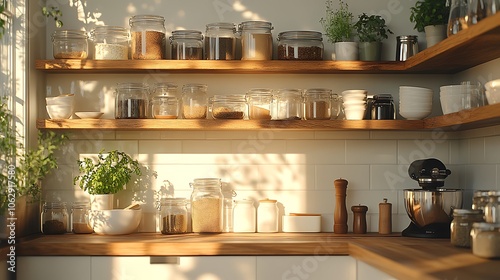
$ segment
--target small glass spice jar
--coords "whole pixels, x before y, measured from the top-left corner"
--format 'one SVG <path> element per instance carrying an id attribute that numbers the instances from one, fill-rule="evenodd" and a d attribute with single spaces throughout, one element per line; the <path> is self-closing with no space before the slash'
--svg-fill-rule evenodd
<path id="1" fill-rule="evenodd" d="M 85 31 L 75 30 L 57 30 L 52 34 L 53 50 L 53 55 L 55 59 L 86 59 L 88 56 L 88 37 Z"/>
<path id="2" fill-rule="evenodd" d="M 71 221 L 71 231 L 76 234 L 86 234 L 93 233 L 94 231 L 90 224 L 89 219 L 90 202 L 75 202 L 72 204 L 70 217 Z"/>
<path id="3" fill-rule="evenodd" d="M 152 117 L 156 119 L 178 119 L 179 103 L 178 98 L 173 96 L 154 96 L 151 101 L 152 105 L 151 107 L 152 113 Z"/>
<path id="4" fill-rule="evenodd" d="M 116 88 L 115 107 L 115 119 L 138 119 L 147 118 L 148 91 L 148 87 L 144 84 L 140 83 L 119 83 Z"/>
<path id="5" fill-rule="evenodd" d="M 277 200 L 269 199 L 263 199 L 259 201 L 259 205 L 257 209 L 257 232 L 265 232 L 269 233 L 274 232 L 278 232 L 279 216 L 279 210 L 277 204 Z"/>
<path id="6" fill-rule="evenodd" d="M 484 211 L 484 207 L 487 205 L 489 197 L 488 194 L 489 190 L 478 190 L 473 193 L 473 196 L 472 209 L 477 210 L 481 209 L 482 210 Z"/>
<path id="7" fill-rule="evenodd" d="M 471 238 L 470 234 L 472 227 L 473 223 L 480 222 L 484 222 L 483 215 L 483 211 L 481 210 L 457 209 L 453 209 L 453 219 L 450 226 L 451 232 L 451 244 L 458 247 L 470 247 L 471 243 Z"/>
<path id="8" fill-rule="evenodd" d="M 489 223 L 500 223 L 500 191 L 489 191 L 488 194 L 488 202 L 484 207 L 484 213 L 485 221 Z"/>
<path id="9" fill-rule="evenodd" d="M 163 16 L 149 15 L 136 15 L 129 19 L 131 38 L 131 58 L 135 59 L 145 60 L 166 59 L 166 41 L 165 28 L 164 24 L 165 20 Z"/>
<path id="10" fill-rule="evenodd" d="M 373 100 L 371 104 L 371 120 L 392 120 L 396 118 L 395 109 L 392 94 L 379 94 L 373 96 Z"/>
<path id="11" fill-rule="evenodd" d="M 127 60 L 129 57 L 129 37 L 128 30 L 122 27 L 116 26 L 96 26 L 91 32 L 91 38 L 93 42 L 94 46 L 94 60 Z"/>
<path id="12" fill-rule="evenodd" d="M 331 119 L 331 110 L 332 106 L 331 101 L 332 90 L 319 88 L 317 89 L 309 89 L 305 91 L 304 96 L 304 120 L 327 120 Z"/>
<path id="13" fill-rule="evenodd" d="M 233 214 L 233 232 L 256 232 L 256 212 L 253 200 L 247 199 L 243 199 L 241 200 L 235 200 L 235 204 Z"/>
<path id="14" fill-rule="evenodd" d="M 323 52 L 324 46 L 322 40 L 322 33 L 314 31 L 287 31 L 279 33 L 277 39 L 279 42 L 277 48 L 278 52 L 277 56 L 279 60 L 323 60 Z"/>
<path id="15" fill-rule="evenodd" d="M 203 36 L 200 31 L 192 30 L 177 30 L 172 32 L 172 36 L 170 37 L 171 51 L 171 59 L 176 60 L 203 60 Z"/>
<path id="16" fill-rule="evenodd" d="M 43 205 L 41 215 L 41 229 L 42 233 L 47 234 L 63 234 L 68 231 L 69 217 L 66 204 L 65 202 L 45 202 Z"/>
<path id="17" fill-rule="evenodd" d="M 298 89 L 282 89 L 277 92 L 275 99 L 276 109 L 276 120 L 302 120 L 302 91 Z"/>
<path id="18" fill-rule="evenodd" d="M 242 56 L 241 60 L 271 60 L 272 58 L 273 41 L 272 36 L 272 31 L 273 27 L 271 22 L 261 21 L 248 21 L 242 22 L 239 26 L 239 31 L 241 34 Z"/>
<path id="19" fill-rule="evenodd" d="M 197 178 L 190 184 L 193 189 L 190 200 L 191 206 L 192 231 L 195 233 L 220 233 L 223 229 L 223 200 L 224 198 L 221 189 L 221 180 L 217 178 Z"/>
<path id="20" fill-rule="evenodd" d="M 254 88 L 256 89 L 251 89 L 247 92 L 246 96 L 248 104 L 248 115 L 249 119 L 254 120 L 271 120 L 271 107 L 273 100 L 273 92 L 271 89 L 261 88 Z"/>
<path id="21" fill-rule="evenodd" d="M 203 84 L 185 84 L 182 89 L 182 101 L 181 99 L 182 107 L 182 117 L 185 119 L 206 119 L 207 115 L 208 102 L 207 91 L 207 85 Z"/>
<path id="22" fill-rule="evenodd" d="M 162 234 L 178 234 L 187 233 L 188 223 L 188 219 L 187 200 L 184 198 L 163 198 L 160 203 L 160 230 Z"/>
<path id="23" fill-rule="evenodd" d="M 211 111 L 213 119 L 244 119 L 247 111 L 247 105 L 246 100 L 244 95 L 214 95 L 211 99 Z"/>
<path id="24" fill-rule="evenodd" d="M 215 23 L 207 24 L 206 28 L 204 44 L 205 58 L 208 60 L 231 60 L 235 59 L 236 43 L 237 38 L 236 27 L 234 23 L 217 22 L 219 23 Z"/>
<path id="25" fill-rule="evenodd" d="M 500 258 L 500 223 L 483 223 L 474 223 L 471 231 L 472 243 L 472 253 L 477 256 L 485 258 Z"/>

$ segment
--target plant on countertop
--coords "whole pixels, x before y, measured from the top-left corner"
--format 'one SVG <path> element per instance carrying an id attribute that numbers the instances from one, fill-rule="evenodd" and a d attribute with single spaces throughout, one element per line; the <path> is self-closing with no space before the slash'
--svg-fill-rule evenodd
<path id="1" fill-rule="evenodd" d="M 365 12 L 364 14 L 358 16 L 358 21 L 354 25 L 356 32 L 357 37 L 358 37 L 360 42 L 380 42 L 388 38 L 388 34 L 394 34 L 387 26 L 384 19 L 378 15 L 372 15 L 368 16 Z"/>
<path id="2" fill-rule="evenodd" d="M 352 41 L 354 33 L 353 14 L 349 11 L 348 4 L 340 0 L 339 1 L 339 8 L 335 10 L 332 0 L 326 0 L 326 17 L 321 18 L 320 22 L 325 30 L 326 35 L 328 39 L 331 43 Z"/>
<path id="3" fill-rule="evenodd" d="M 92 158 L 86 158 L 77 161 L 81 175 L 76 176 L 74 179 L 74 185 L 79 181 L 79 187 L 91 195 L 102 194 L 114 194 L 124 189 L 125 185 L 131 180 L 131 174 L 141 175 L 140 165 L 137 160 L 133 160 L 129 155 L 124 152 L 114 150 L 107 153 L 99 152 L 97 161 L 95 164 Z"/>
<path id="4" fill-rule="evenodd" d="M 410 21 L 415 24 L 414 29 L 420 32 L 424 32 L 424 27 L 432 25 L 447 25 L 449 18 L 450 8 L 447 4 L 447 0 L 418 0 L 414 6 L 410 8 L 411 13 L 410 16 Z"/>

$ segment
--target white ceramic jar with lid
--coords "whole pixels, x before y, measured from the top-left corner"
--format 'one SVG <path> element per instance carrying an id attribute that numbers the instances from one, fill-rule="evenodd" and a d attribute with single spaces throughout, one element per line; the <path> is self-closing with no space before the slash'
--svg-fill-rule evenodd
<path id="1" fill-rule="evenodd" d="M 259 200 L 259 203 L 257 217 L 257 232 L 262 232 L 267 233 L 278 232 L 279 218 L 279 210 L 277 204 L 277 200 L 269 199 L 265 199 Z"/>
<path id="2" fill-rule="evenodd" d="M 94 60 L 127 60 L 129 57 L 129 35 L 128 30 L 122 27 L 116 26 L 96 26 L 91 32 L 91 38 L 94 45 Z"/>
<path id="3" fill-rule="evenodd" d="M 243 199 L 241 200 L 235 200 L 235 204 L 233 212 L 233 232 L 256 232 L 256 212 L 253 200 L 247 199 Z"/>
<path id="4" fill-rule="evenodd" d="M 239 32 L 241 33 L 242 55 L 242 60 L 272 60 L 272 51 L 273 47 L 272 32 L 273 27 L 271 22 L 261 21 L 248 21 L 242 22 L 239 26 Z"/>

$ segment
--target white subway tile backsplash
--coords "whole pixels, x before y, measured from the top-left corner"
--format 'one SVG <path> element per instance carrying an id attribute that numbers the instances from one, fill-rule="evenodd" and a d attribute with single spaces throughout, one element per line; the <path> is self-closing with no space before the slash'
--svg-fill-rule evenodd
<path id="1" fill-rule="evenodd" d="M 334 190 L 334 180 L 341 178 L 348 180 L 348 184 L 347 188 L 351 190 L 368 190 L 370 186 L 369 178 L 370 176 L 370 172 L 369 165 L 316 165 L 316 190 Z"/>
<path id="2" fill-rule="evenodd" d="M 398 140 L 398 156 L 401 164 L 401 159 L 406 159 L 410 163 L 417 160 L 428 158 L 436 158 L 440 160 L 446 165 L 449 161 L 449 142 L 443 140 L 421 139 L 417 139 L 413 140 Z"/>
<path id="3" fill-rule="evenodd" d="M 204 131 L 162 131 L 160 135 L 161 140 L 162 139 L 177 140 L 182 140 L 201 139 L 206 139 L 206 132 Z"/>
<path id="4" fill-rule="evenodd" d="M 315 138 L 319 140 L 329 140 L 327 139 L 337 140 L 366 139 L 370 139 L 370 132 L 368 131 L 316 131 L 315 134 Z"/>
<path id="5" fill-rule="evenodd" d="M 384 131 L 376 130 L 374 131 L 370 131 L 370 139 L 379 140 L 405 139 L 422 139 L 429 138 L 430 136 L 430 132 L 422 131 Z"/>
<path id="6" fill-rule="evenodd" d="M 401 190 L 406 188 L 410 188 L 416 186 L 417 182 L 410 178 L 408 174 L 408 169 L 409 165 L 370 165 L 370 180 L 369 185 L 371 190 Z"/>
<path id="7" fill-rule="evenodd" d="M 393 140 L 350 140 L 346 142 L 346 164 L 395 164 L 397 157 L 397 141 Z"/>
<path id="8" fill-rule="evenodd" d="M 480 164 L 485 162 L 485 138 L 471 138 L 473 139 L 468 139 L 469 143 L 470 155 L 469 160 L 470 158 L 470 164 Z M 495 151 L 488 151 L 488 153 L 493 152 Z"/>
<path id="9" fill-rule="evenodd" d="M 387 198 L 389 202 L 393 203 L 393 208 L 396 201 L 398 201 L 398 191 L 365 191 L 349 190 L 348 188 L 347 193 L 346 203 L 348 210 L 352 215 L 351 206 L 358 205 L 365 205 L 369 208 L 367 213 L 373 214 L 379 212 L 379 203 L 383 202 L 383 198 Z"/>
<path id="10" fill-rule="evenodd" d="M 75 130 L 77 131 L 73 131 L 65 132 L 65 133 L 71 141 L 72 140 L 111 140 L 115 139 L 115 135 L 116 135 L 115 131 L 101 130 Z"/>
<path id="11" fill-rule="evenodd" d="M 500 147 L 500 136 L 495 136 L 493 137 L 486 137 L 484 140 L 485 154 L 485 158 L 484 162 L 486 163 L 499 164 L 500 162 L 500 149 L 497 147 Z"/>
<path id="12" fill-rule="evenodd" d="M 302 157 L 297 157 L 296 160 L 301 160 L 300 164 L 341 164 L 345 163 L 345 140 L 318 140 L 314 141 L 298 140 L 290 140 L 286 142 L 286 152 L 296 155 L 305 155 Z"/>
<path id="13" fill-rule="evenodd" d="M 117 131 L 116 134 L 116 139 L 127 139 L 125 140 L 133 139 L 160 139 L 161 133 L 160 131 L 152 131 L 147 130 L 143 131 L 139 131 L 141 132 L 135 131 Z"/>
<path id="14" fill-rule="evenodd" d="M 470 165 L 466 167 L 467 171 L 467 179 L 465 189 L 473 189 L 477 190 L 486 189 L 494 189 L 497 184 L 497 165 Z"/>

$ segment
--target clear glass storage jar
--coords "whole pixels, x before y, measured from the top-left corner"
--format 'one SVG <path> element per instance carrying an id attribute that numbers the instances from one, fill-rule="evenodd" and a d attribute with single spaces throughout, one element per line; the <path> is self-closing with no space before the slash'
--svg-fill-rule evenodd
<path id="1" fill-rule="evenodd" d="M 140 83 L 119 83 L 116 88 L 115 107 L 115 119 L 138 119 L 147 118 L 148 91 L 148 87 L 144 84 Z"/>
<path id="2" fill-rule="evenodd" d="M 219 23 L 212 23 L 206 25 L 206 29 L 204 43 L 205 58 L 208 60 L 231 60 L 235 59 L 236 43 L 237 38 L 236 27 L 234 23 L 217 22 Z"/>
<path id="3" fill-rule="evenodd" d="M 185 84 L 182 89 L 182 117 L 185 119 L 206 119 L 207 115 L 208 104 L 207 89 L 207 85 L 203 84 Z"/>
<path id="4" fill-rule="evenodd" d="M 453 209 L 453 219 L 450 226 L 451 244 L 458 247 L 470 247 L 471 243 L 471 237 L 470 235 L 473 223 L 478 222 L 483 222 L 483 210 L 457 209 Z"/>
<path id="5" fill-rule="evenodd" d="M 55 59 L 86 59 L 88 56 L 88 37 L 85 31 L 75 30 L 57 30 L 52 34 L 53 50 L 53 55 Z"/>
<path id="6" fill-rule="evenodd" d="M 276 109 L 276 120 L 302 120 L 302 91 L 298 89 L 282 89 L 277 92 L 275 99 Z"/>
<path id="7" fill-rule="evenodd" d="M 178 97 L 178 87 L 175 83 L 169 82 L 158 82 L 153 85 L 153 89 L 151 93 L 151 97 L 163 96 L 167 96 Z"/>
<path id="8" fill-rule="evenodd" d="M 193 190 L 191 196 L 191 207 L 192 231 L 196 233 L 220 233 L 223 229 L 223 200 L 224 198 L 221 189 L 221 180 L 217 178 L 197 178 L 191 184 Z"/>
<path id="9" fill-rule="evenodd" d="M 70 217 L 71 223 L 71 231 L 76 234 L 86 234 L 93 233 L 93 229 L 90 224 L 89 218 L 90 202 L 86 201 L 87 202 L 75 202 L 72 204 Z"/>
<path id="10" fill-rule="evenodd" d="M 240 200 L 235 200 L 235 204 L 233 214 L 233 232 L 244 232 L 251 233 L 256 231 L 256 212 L 253 200 L 245 199 Z"/>
<path id="11" fill-rule="evenodd" d="M 154 96 L 151 101 L 152 105 L 151 107 L 152 113 L 152 117 L 156 119 L 178 119 L 179 103 L 178 98 L 173 96 Z"/>
<path id="12" fill-rule="evenodd" d="M 68 230 L 69 217 L 66 204 L 65 202 L 45 202 L 42 207 L 41 218 L 41 229 L 42 233 L 47 234 L 65 234 Z"/>
<path id="13" fill-rule="evenodd" d="M 162 234 L 176 234 L 187 233 L 188 225 L 188 219 L 187 200 L 184 198 L 164 198 L 161 200 L 160 211 L 160 230 Z"/>
<path id="14" fill-rule="evenodd" d="M 166 39 L 164 22 L 165 22 L 164 17 L 155 15 L 137 15 L 129 18 L 131 42 L 131 58 L 135 59 L 145 60 L 166 59 Z"/>
<path id="15" fill-rule="evenodd" d="M 472 253 L 477 256 L 485 258 L 500 258 L 500 223 L 482 223 L 474 223 L 471 231 L 472 243 Z"/>
<path id="16" fill-rule="evenodd" d="M 479 191 L 474 191 L 473 195 L 472 208 L 472 209 L 476 210 L 480 210 L 479 209 L 484 211 L 484 207 L 487 205 L 489 197 L 488 194 L 489 190 L 477 190 Z"/>
<path id="17" fill-rule="evenodd" d="M 286 31 L 278 34 L 277 40 L 279 41 L 277 49 L 278 53 L 276 57 L 280 60 L 323 60 L 323 52 L 324 46 L 322 40 L 323 40 L 321 32 L 313 31 Z"/>
<path id="18" fill-rule="evenodd" d="M 172 32 L 172 36 L 170 37 L 171 51 L 171 59 L 176 60 L 203 60 L 203 36 L 200 31 L 192 30 L 177 30 Z"/>
<path id="19" fill-rule="evenodd" d="M 244 95 L 214 95 L 211 99 L 211 111 L 213 119 L 244 119 L 247 109 L 247 105 L 246 100 Z"/>
<path id="20" fill-rule="evenodd" d="M 252 120 L 271 120 L 271 108 L 273 101 L 273 92 L 271 89 L 261 88 L 255 88 L 248 91 L 246 96 L 248 104 L 248 118 Z"/>
<path id="21" fill-rule="evenodd" d="M 241 35 L 242 55 L 242 60 L 271 60 L 272 58 L 273 41 L 272 36 L 272 23 L 264 21 L 248 21 L 242 22 L 239 26 L 239 31 Z"/>
<path id="22" fill-rule="evenodd" d="M 129 35 L 128 30 L 122 27 L 116 26 L 96 26 L 91 32 L 91 37 L 94 47 L 94 60 L 127 60 L 129 57 Z"/>
<path id="23" fill-rule="evenodd" d="M 331 115 L 332 119 L 337 119 L 339 116 L 342 109 L 341 107 L 342 105 L 342 98 L 337 94 L 333 93 L 331 96 L 332 107 L 331 110 Z"/>
<path id="24" fill-rule="evenodd" d="M 277 200 L 269 199 L 263 199 L 259 201 L 259 205 L 257 209 L 257 232 L 278 232 L 279 216 L 279 210 L 277 204 Z"/>
<path id="25" fill-rule="evenodd" d="M 332 104 L 331 106 L 332 91 L 328 89 L 317 88 L 319 89 L 307 89 L 304 93 L 304 120 L 327 120 L 331 119 L 331 112 Z"/>
<path id="26" fill-rule="evenodd" d="M 500 223 L 500 191 L 489 191 L 488 194 L 488 202 L 484 207 L 484 213 L 485 221 L 489 223 Z"/>

